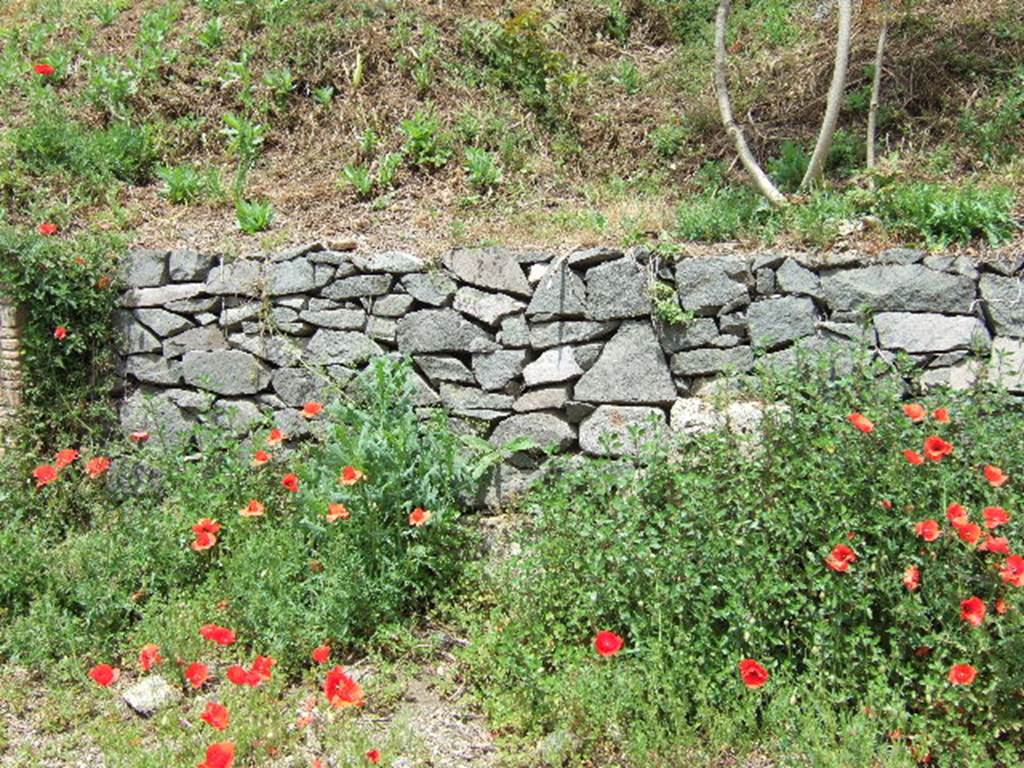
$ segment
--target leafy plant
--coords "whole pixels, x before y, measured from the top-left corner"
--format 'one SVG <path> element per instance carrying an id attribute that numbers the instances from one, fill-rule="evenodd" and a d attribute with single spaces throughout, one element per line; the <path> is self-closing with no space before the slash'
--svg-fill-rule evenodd
<path id="1" fill-rule="evenodd" d="M 671 284 L 656 280 L 651 286 L 651 297 L 654 314 L 663 322 L 671 326 L 683 325 L 693 319 L 693 314 L 683 310 L 679 302 L 676 288 Z"/>
<path id="2" fill-rule="evenodd" d="M 205 173 L 200 171 L 190 164 L 175 166 L 163 166 L 157 169 L 157 175 L 164 182 L 165 187 L 162 193 L 171 203 L 182 204 L 194 203 L 207 196 L 217 194 L 220 188 L 218 176 L 215 169 Z"/>
<path id="3" fill-rule="evenodd" d="M 354 189 L 359 197 L 366 198 L 372 195 L 374 187 L 374 179 L 368 167 L 364 165 L 359 165 L 347 164 L 342 171 L 342 177 L 344 181 Z"/>
<path id="4" fill-rule="evenodd" d="M 465 166 L 469 183 L 473 187 L 480 190 L 488 190 L 497 186 L 502 180 L 502 172 L 496 161 L 495 156 L 483 149 L 470 147 L 465 150 Z"/>
<path id="5" fill-rule="evenodd" d="M 313 95 L 314 99 L 318 104 L 326 106 L 332 103 L 335 94 L 335 90 L 333 86 L 328 85 L 328 86 L 319 87 L 313 90 Z"/>
<path id="6" fill-rule="evenodd" d="M 239 198 L 236 202 L 236 217 L 240 230 L 248 234 L 253 234 L 265 231 L 270 228 L 273 218 L 273 211 L 271 203 L 267 201 L 255 200 L 249 201 Z"/>
<path id="7" fill-rule="evenodd" d="M 378 166 L 376 183 L 382 189 L 388 189 L 393 188 L 396 182 L 398 172 L 401 166 L 403 159 L 402 153 L 398 152 L 392 152 L 383 156 L 380 160 Z"/>
<path id="8" fill-rule="evenodd" d="M 412 163 L 418 168 L 429 169 L 440 168 L 447 164 L 452 152 L 451 146 L 442 132 L 437 118 L 425 112 L 417 112 L 412 118 L 402 121 L 400 125 L 402 132 L 407 136 L 403 150 Z"/>
<path id="9" fill-rule="evenodd" d="M 199 34 L 198 39 L 201 45 L 205 48 L 212 51 L 222 46 L 225 39 L 225 30 L 224 23 L 221 17 L 217 16 L 208 20 Z"/>

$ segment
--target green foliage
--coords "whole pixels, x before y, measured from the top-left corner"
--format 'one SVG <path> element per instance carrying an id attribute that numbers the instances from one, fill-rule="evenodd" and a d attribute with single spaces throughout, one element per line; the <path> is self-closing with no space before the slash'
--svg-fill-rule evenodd
<path id="1" fill-rule="evenodd" d="M 247 118 L 233 113 L 226 113 L 223 118 L 225 126 L 221 132 L 228 140 L 228 150 L 238 159 L 238 167 L 236 177 L 236 194 L 240 194 L 244 186 L 247 175 L 258 159 L 266 134 L 266 127 Z"/>
<path id="2" fill-rule="evenodd" d="M 629 95 L 635 95 L 641 90 L 642 84 L 641 76 L 638 68 L 633 60 L 626 58 L 622 58 L 617 64 L 611 78 L 612 82 L 619 86 Z"/>
<path id="3" fill-rule="evenodd" d="M 980 154 L 984 163 L 993 164 L 1008 161 L 1019 149 L 1019 140 L 1024 133 L 1024 66 L 1008 79 L 1002 88 L 980 100 L 965 111 L 961 118 L 961 128 L 966 139 Z"/>
<path id="4" fill-rule="evenodd" d="M 220 186 L 219 175 L 215 169 L 211 169 L 204 173 L 190 164 L 175 166 L 162 166 L 157 169 L 157 175 L 165 184 L 162 194 L 171 202 L 177 204 L 187 204 L 197 202 L 205 198 L 220 195 Z"/>
<path id="5" fill-rule="evenodd" d="M 782 143 L 779 156 L 770 160 L 767 164 L 768 170 L 782 191 L 791 193 L 797 191 L 804 176 L 810 161 L 810 156 L 800 143 L 788 140 Z"/>
<path id="6" fill-rule="evenodd" d="M 364 165 L 358 165 L 348 164 L 342 170 L 342 179 L 355 190 L 358 196 L 363 198 L 367 198 L 371 196 L 374 188 L 374 179 L 369 168 Z"/>
<path id="7" fill-rule="evenodd" d="M 224 24 L 221 17 L 215 17 L 208 20 L 199 34 L 197 39 L 202 46 L 209 50 L 215 50 L 223 45 L 225 37 Z"/>
<path id="8" fill-rule="evenodd" d="M 138 85 L 136 74 L 116 57 L 105 57 L 94 62 L 86 94 L 87 98 L 96 106 L 106 110 L 114 119 L 126 119 L 131 112 L 130 101 L 137 91 Z"/>
<path id="9" fill-rule="evenodd" d="M 681 326 L 693 319 L 692 313 L 684 311 L 680 305 L 676 288 L 671 284 L 659 281 L 655 281 L 651 286 L 651 297 L 653 312 L 656 317 L 664 323 L 671 326 Z"/>
<path id="10" fill-rule="evenodd" d="M 253 234 L 265 231 L 270 228 L 273 218 L 273 209 L 270 202 L 261 200 L 246 200 L 239 198 L 236 202 L 236 217 L 240 230 L 248 234 Z"/>
<path id="11" fill-rule="evenodd" d="M 471 186 L 479 190 L 490 190 L 501 183 L 503 175 L 495 157 L 485 149 L 470 147 L 465 150 L 465 165 L 468 181 Z"/>
<path id="12" fill-rule="evenodd" d="M 891 749 L 920 758 L 930 752 L 941 764 L 991 766 L 1011 764 L 1022 747 L 1013 701 L 1022 679 L 1014 664 L 1021 648 L 1021 592 L 999 579 L 1004 558 L 965 544 L 945 520 L 948 503 L 963 503 L 977 522 L 985 505 L 1002 505 L 1016 514 L 1023 496 L 1014 487 L 990 488 L 978 469 L 989 461 L 1012 470 L 1024 461 L 1024 408 L 1005 393 L 986 390 L 924 401 L 927 408 L 950 407 L 953 424 L 913 423 L 902 412 L 903 385 L 863 359 L 844 377 L 831 376 L 829 361 L 764 373 L 750 396 L 788 407 L 767 411 L 760 439 L 720 432 L 673 443 L 655 432 L 637 461 L 573 461 L 558 465 L 525 503 L 533 521 L 521 538 L 522 554 L 494 572 L 489 605 L 467 651 L 496 727 L 510 726 L 531 737 L 568 730 L 580 740 L 580 757 L 615 751 L 630 765 L 691 765 L 681 743 L 724 737 L 733 750 L 756 741 L 789 756 L 779 764 L 868 765 L 886 753 L 888 732 L 903 734 Z M 941 461 L 913 467 L 900 454 L 934 433 L 952 442 L 955 452 Z M 736 664 L 751 656 L 769 668 L 772 680 L 759 692 L 743 688 Z M 627 650 L 611 661 L 595 657 L 591 639 L 602 628 L 624 635 Z M 987 602 L 989 615 L 978 629 L 960 619 L 960 602 L 974 594 Z M 838 543 L 851 546 L 859 557 L 845 574 L 826 568 L 825 558 Z M 952 687 L 946 676 L 952 664 L 972 662 L 980 671 L 972 686 Z M 943 536 L 929 545 L 915 535 L 915 523 L 928 517 L 942 521 Z M 998 531 L 1017 549 L 1024 531 L 1016 516 Z M 871 435 L 858 432 L 846 418 L 861 410 L 877 425 Z M 921 589 L 910 592 L 901 582 L 911 564 L 922 569 Z M 832 738 L 864 759 L 824 757 Z M 836 729 L 826 725 L 839 712 L 867 714 Z M 1009 604 L 1005 616 L 992 608 L 999 597 Z M 820 750 L 824 762 L 810 761 L 807 749 Z M 825 738 L 809 736 L 816 718 Z"/>
<path id="13" fill-rule="evenodd" d="M 777 228 L 777 214 L 763 198 L 751 189 L 744 187 L 722 187 L 707 190 L 687 199 L 680 204 L 676 221 L 678 237 L 687 240 L 718 241 L 731 239 L 757 231 L 764 239 L 770 239 Z"/>
<path id="14" fill-rule="evenodd" d="M 676 122 L 669 122 L 659 126 L 652 131 L 650 137 L 652 146 L 656 154 L 663 160 L 671 160 L 679 156 L 686 145 L 687 141 L 691 138 L 692 132 L 686 125 Z"/>
<path id="15" fill-rule="evenodd" d="M 417 112 L 412 118 L 401 121 L 400 128 L 407 138 L 403 150 L 414 166 L 426 170 L 439 168 L 446 165 L 453 151 L 448 138 L 441 129 L 439 121 L 434 115 L 424 112 Z"/>

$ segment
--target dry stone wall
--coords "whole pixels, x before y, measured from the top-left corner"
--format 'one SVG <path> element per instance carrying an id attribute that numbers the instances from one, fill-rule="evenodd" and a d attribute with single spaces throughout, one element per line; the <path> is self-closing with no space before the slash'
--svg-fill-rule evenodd
<path id="1" fill-rule="evenodd" d="M 991 355 L 1011 388 L 1024 389 L 1024 304 L 1016 268 L 974 266 L 968 259 L 904 249 L 886 251 L 867 264 L 855 259 L 823 261 L 776 253 L 685 259 L 673 264 L 660 263 L 644 249 L 594 248 L 556 256 L 547 251 L 488 248 L 456 250 L 436 266 L 406 252 L 342 252 L 314 244 L 258 258 L 230 260 L 190 251 L 136 250 L 127 255 L 122 276 L 127 287 L 118 316 L 125 387 L 121 416 L 125 428 L 183 434 L 196 422 L 221 419 L 243 430 L 269 410 L 284 429 L 298 435 L 307 428 L 297 411 L 304 402 L 322 398 L 328 382 L 346 384 L 375 356 L 398 353 L 412 357 L 421 407 L 441 407 L 484 426 L 495 443 L 526 435 L 539 443 L 594 454 L 606 454 L 605 434 L 617 434 L 628 451 L 630 426 L 655 420 L 676 431 L 701 429 L 721 418 L 695 396 L 722 373 L 750 371 L 758 357 L 781 366 L 793 361 L 799 349 L 842 351 L 866 342 L 882 356 L 905 352 L 922 367 L 927 385 L 970 386 Z M 652 312 L 651 285 L 655 280 L 672 285 L 687 322 L 667 326 Z"/>

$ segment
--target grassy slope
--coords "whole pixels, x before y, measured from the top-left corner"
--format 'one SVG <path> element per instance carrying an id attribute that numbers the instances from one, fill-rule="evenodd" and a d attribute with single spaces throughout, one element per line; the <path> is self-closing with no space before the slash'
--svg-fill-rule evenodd
<path id="1" fill-rule="evenodd" d="M 679 203 L 706 188 L 709 174 L 740 182 L 719 123 L 710 82 L 710 0 L 581 0 L 525 4 L 491 0 L 463 2 L 212 0 L 189 2 L 162 0 L 19 0 L 0 8 L 0 83 L 6 90 L 0 113 L 0 205 L 12 223 L 29 226 L 54 218 L 67 231 L 93 225 L 131 230 L 139 243 L 189 242 L 232 250 L 316 237 L 355 237 L 394 244 L 485 240 L 575 242 L 641 239 L 673 230 Z M 969 180 L 1020 187 L 1024 74 L 1020 73 L 1024 34 L 1013 0 L 949 4 L 925 0 L 892 31 L 881 140 L 888 177 Z M 733 78 L 737 114 L 747 117 L 750 137 L 761 157 L 777 156 L 785 140 L 812 143 L 831 69 L 830 44 L 834 21 L 808 0 L 755 0 L 736 11 Z M 124 118 L 148 129 L 153 153 L 121 182 L 101 174 L 84 184 L 88 171 L 59 161 L 35 162 L 49 139 L 36 137 L 29 152 L 16 129 L 40 122 L 40 110 L 62 104 L 71 123 L 93 132 Z M 407 139 L 399 125 L 420 111 L 435 114 L 451 157 L 441 169 L 402 163 L 392 190 L 376 189 L 363 200 L 341 178 L 345 165 L 363 166 L 374 175 L 387 154 L 399 151 Z M 254 238 L 238 235 L 230 192 L 237 162 L 222 131 L 226 113 L 245 115 L 268 130 L 243 195 L 271 201 L 277 218 L 270 232 Z M 832 176 L 839 184 L 864 183 L 856 178 L 876 25 L 868 9 L 859 15 L 847 109 L 842 116 L 849 156 Z M 162 197 L 151 160 L 170 165 L 186 163 L 220 171 L 223 191 L 189 206 L 174 206 Z M 504 177 L 493 190 L 472 185 L 463 155 L 470 146 L 490 151 Z M 45 88 L 28 71 L 40 60 L 57 65 L 56 82 Z M 869 246 L 888 241 L 893 234 L 872 232 L 863 238 Z M 317 100 L 318 89 L 334 88 L 329 104 Z M 826 232 L 811 241 L 835 240 L 835 232 Z"/>

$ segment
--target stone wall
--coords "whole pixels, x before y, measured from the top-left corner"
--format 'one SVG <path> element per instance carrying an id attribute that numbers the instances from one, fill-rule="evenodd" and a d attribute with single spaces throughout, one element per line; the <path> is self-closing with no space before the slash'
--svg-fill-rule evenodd
<path id="1" fill-rule="evenodd" d="M 1024 388 L 1018 370 L 1023 359 L 1024 305 L 1016 269 L 976 266 L 967 259 L 896 248 L 873 258 L 870 265 L 853 259 L 823 261 L 776 254 L 698 258 L 662 264 L 645 250 L 591 249 L 555 256 L 551 252 L 494 248 L 457 250 L 434 267 L 407 252 L 341 252 L 314 245 L 257 258 L 228 261 L 188 251 L 134 250 L 125 260 L 123 276 L 127 286 L 118 320 L 123 338 L 125 393 L 121 418 L 126 429 L 162 429 L 176 434 L 203 420 L 224 419 L 242 429 L 269 409 L 287 432 L 299 435 L 308 427 L 297 414 L 303 402 L 321 398 L 329 380 L 344 385 L 374 356 L 396 352 L 413 357 L 421 406 L 440 406 L 485 426 L 496 443 L 526 434 L 540 443 L 604 454 L 603 435 L 611 431 L 628 441 L 629 427 L 652 418 L 684 432 L 716 418 L 696 396 L 723 371 L 747 372 L 759 356 L 776 365 L 793 361 L 799 348 L 834 351 L 867 342 L 882 356 L 907 352 L 923 369 L 926 385 L 970 386 L 993 351 L 1013 388 Z M 671 286 L 687 322 L 668 326 L 652 313 L 651 284 L 656 280 Z"/>
<path id="2" fill-rule="evenodd" d="M 21 381 L 19 342 L 19 327 L 21 323 L 20 311 L 5 297 L 4 291 L 0 290 L 0 455 L 7 443 L 7 426 L 12 424 L 20 404 Z"/>

